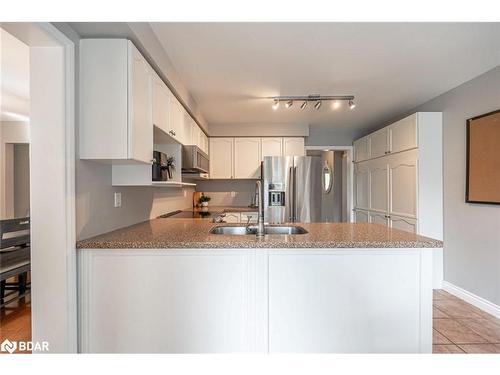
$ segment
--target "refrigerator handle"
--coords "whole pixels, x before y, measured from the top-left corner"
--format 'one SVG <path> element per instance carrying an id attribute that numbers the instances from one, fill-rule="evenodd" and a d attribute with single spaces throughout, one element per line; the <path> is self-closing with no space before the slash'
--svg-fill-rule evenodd
<path id="1" fill-rule="evenodd" d="M 297 183 L 296 179 L 297 175 L 297 166 L 293 167 L 293 222 L 296 222 L 297 220 Z"/>

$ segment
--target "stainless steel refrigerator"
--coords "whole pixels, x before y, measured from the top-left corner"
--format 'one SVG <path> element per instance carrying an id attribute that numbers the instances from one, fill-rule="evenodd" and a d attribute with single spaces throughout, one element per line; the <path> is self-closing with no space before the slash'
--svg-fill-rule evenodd
<path id="1" fill-rule="evenodd" d="M 289 222 L 322 222 L 322 162 L 321 157 L 313 156 L 296 156 L 292 157 L 264 157 L 262 168 L 264 211 L 264 218 L 265 222 L 273 224 Z"/>

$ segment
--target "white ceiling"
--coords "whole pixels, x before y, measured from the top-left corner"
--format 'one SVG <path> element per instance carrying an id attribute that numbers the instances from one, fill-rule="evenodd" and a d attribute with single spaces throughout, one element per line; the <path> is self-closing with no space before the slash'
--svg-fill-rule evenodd
<path id="1" fill-rule="evenodd" d="M 500 23 L 241 23 L 151 23 L 152 27 L 183 82 L 196 101 L 202 114 L 209 124 L 236 126 L 240 124 L 310 124 L 318 128 L 339 129 L 352 128 L 367 129 L 413 108 L 499 65 L 500 61 Z M 332 95 L 355 94 L 357 107 L 351 111 L 345 108 L 334 111 L 324 105 L 318 112 L 310 107 L 301 112 L 296 103 L 289 111 L 282 107 L 276 111 L 271 109 L 271 101 L 262 98 L 279 95 L 305 95 L 310 94 Z"/>
<path id="2" fill-rule="evenodd" d="M 0 111 L 0 121 L 24 121 L 28 120 L 30 106 L 29 99 L 29 47 L 6 31 L 0 28 L 0 102 L 1 106 Z"/>

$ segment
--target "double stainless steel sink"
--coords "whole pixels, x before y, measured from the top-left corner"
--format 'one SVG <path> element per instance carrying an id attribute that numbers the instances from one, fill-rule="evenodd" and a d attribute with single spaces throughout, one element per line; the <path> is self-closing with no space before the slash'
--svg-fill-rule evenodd
<path id="1" fill-rule="evenodd" d="M 236 235 L 256 235 L 257 231 L 257 226 L 216 226 L 211 228 L 209 232 L 211 234 Z M 271 225 L 266 225 L 264 228 L 266 235 L 278 234 L 279 235 L 288 235 L 305 234 L 309 232 L 301 226 L 293 226 Z"/>

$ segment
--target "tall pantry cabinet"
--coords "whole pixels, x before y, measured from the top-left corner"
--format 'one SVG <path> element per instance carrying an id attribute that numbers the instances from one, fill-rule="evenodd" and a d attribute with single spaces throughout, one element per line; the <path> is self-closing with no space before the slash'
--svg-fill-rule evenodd
<path id="1" fill-rule="evenodd" d="M 418 112 L 354 141 L 354 217 L 356 222 L 367 222 L 383 225 L 437 239 L 443 240 L 443 185 L 442 162 L 442 112 Z M 443 276 L 443 257 L 442 250 L 436 250 L 434 254 L 434 288 L 441 287 Z"/>

